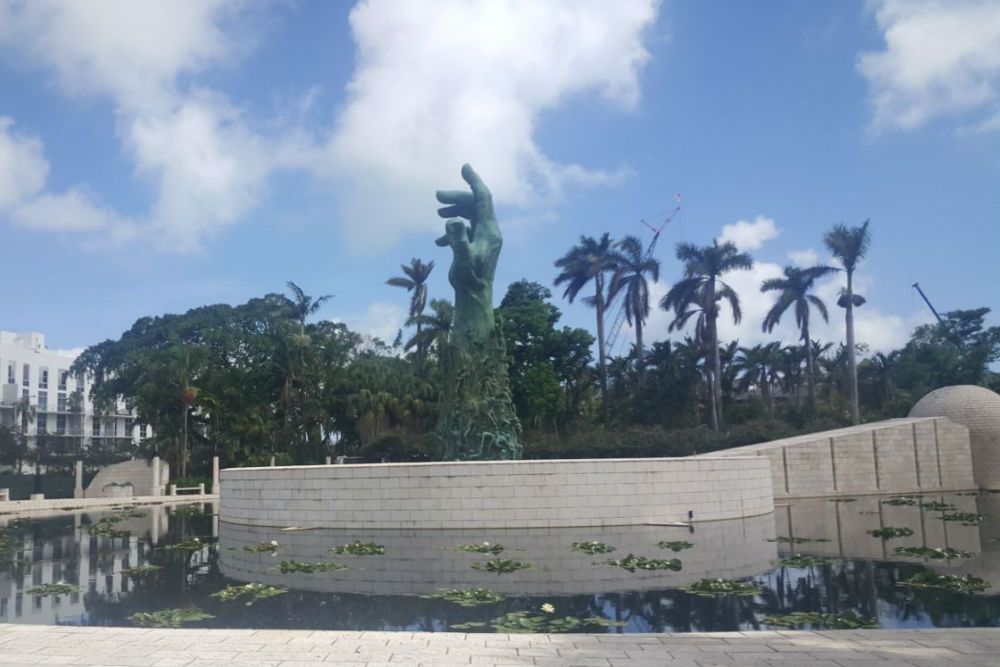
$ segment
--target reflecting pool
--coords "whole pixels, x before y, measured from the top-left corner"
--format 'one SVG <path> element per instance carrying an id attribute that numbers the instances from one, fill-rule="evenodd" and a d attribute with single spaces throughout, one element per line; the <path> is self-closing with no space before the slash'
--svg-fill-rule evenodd
<path id="1" fill-rule="evenodd" d="M 595 529 L 470 530 L 430 531 L 260 529 L 220 522 L 211 504 L 118 507 L 103 513 L 78 512 L 49 517 L 0 517 L 0 621 L 18 623 L 115 625 L 183 625 L 191 627 L 260 627 L 358 630 L 643 632 L 736 630 L 876 624 L 880 627 L 993 626 L 1000 622 L 1000 494 L 966 494 L 802 500 L 777 507 L 773 515 L 684 526 L 641 526 Z M 961 591 L 913 587 L 906 582 L 956 585 Z M 984 593 L 966 590 L 993 583 Z M 945 577 L 930 580 L 929 570 Z"/>

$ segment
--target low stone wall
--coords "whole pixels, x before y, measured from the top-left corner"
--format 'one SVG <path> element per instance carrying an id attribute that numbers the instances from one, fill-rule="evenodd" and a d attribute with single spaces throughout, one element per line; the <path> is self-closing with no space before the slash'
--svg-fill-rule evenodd
<path id="1" fill-rule="evenodd" d="M 968 428 L 945 418 L 911 418 L 889 420 L 800 436 L 716 452 L 709 456 L 764 457 L 770 461 L 775 499 L 796 497 L 841 496 L 975 489 Z"/>
<path id="2" fill-rule="evenodd" d="M 723 458 L 636 459 L 470 462 L 234 468 L 221 471 L 221 520 L 246 525 L 354 528 L 363 527 L 440 529 L 638 525 L 687 521 L 691 511 L 696 522 L 762 515 L 773 511 L 770 463 L 759 457 Z"/>

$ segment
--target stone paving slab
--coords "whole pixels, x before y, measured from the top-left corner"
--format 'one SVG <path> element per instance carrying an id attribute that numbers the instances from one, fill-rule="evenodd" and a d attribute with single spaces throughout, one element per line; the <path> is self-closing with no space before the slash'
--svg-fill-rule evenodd
<path id="1" fill-rule="evenodd" d="M 795 631 L 615 635 L 571 635 L 354 632 L 295 630 L 158 629 L 0 624 L 0 665 L 53 665 L 70 667 L 331 667 L 470 666 L 487 667 L 704 667 L 994 667 L 1000 664 L 1000 629 L 974 628 L 909 630 Z"/>

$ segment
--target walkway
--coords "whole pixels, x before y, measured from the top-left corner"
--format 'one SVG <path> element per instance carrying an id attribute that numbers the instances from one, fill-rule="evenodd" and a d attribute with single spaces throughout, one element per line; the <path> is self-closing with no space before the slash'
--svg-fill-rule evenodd
<path id="1" fill-rule="evenodd" d="M 467 666 L 616 667 L 936 667 L 940 666 L 993 667 L 1000 664 L 1000 629 L 955 629 L 618 635 L 524 635 L 256 630 L 164 629 L 0 625 L 0 664 L 123 667 L 296 667 L 429 665 L 434 667 Z"/>
<path id="2" fill-rule="evenodd" d="M 202 495 L 184 494 L 173 496 L 168 495 L 158 496 L 130 496 L 87 498 L 73 498 L 30 500 L 0 501 L 0 515 L 58 511 L 68 511 L 117 506 L 132 506 L 158 504 L 176 504 L 198 502 L 218 502 L 219 494 L 206 494 Z"/>

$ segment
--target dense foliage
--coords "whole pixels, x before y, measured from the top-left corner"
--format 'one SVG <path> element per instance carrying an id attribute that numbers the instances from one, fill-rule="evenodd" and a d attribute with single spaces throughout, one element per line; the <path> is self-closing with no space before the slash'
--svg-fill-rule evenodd
<path id="1" fill-rule="evenodd" d="M 676 252 L 686 272 L 658 305 L 672 312 L 674 328 L 693 324 L 692 335 L 643 345 L 642 328 L 650 308 L 648 281 L 658 279 L 659 267 L 634 237 L 616 243 L 606 234 L 599 239 L 585 237 L 556 262 L 555 285 L 565 285 L 565 299 L 578 297 L 598 311 L 597 341 L 586 329 L 560 326 L 561 314 L 548 287 L 522 279 L 510 285 L 495 312 L 504 343 L 513 403 L 523 428 L 524 458 L 681 456 L 846 425 L 853 421 L 905 416 L 914 402 L 933 389 L 950 384 L 976 384 L 1000 389 L 1000 380 L 990 367 L 1000 359 L 1000 328 L 985 325 L 988 308 L 946 312 L 940 323 L 918 327 L 902 350 L 868 355 L 863 343 L 854 349 L 811 339 L 809 313 L 826 318 L 827 306 L 810 291 L 815 279 L 839 269 L 828 267 L 791 267 L 761 287 L 778 295 L 761 328 L 768 331 L 788 311 L 802 334 L 800 342 L 786 346 L 779 342 L 749 346 L 718 340 L 716 321 L 722 300 L 739 319 L 739 295 L 721 277 L 752 265 L 752 258 L 727 244 L 700 247 L 681 243 Z M 142 318 L 119 338 L 87 348 L 73 367 L 96 378 L 93 398 L 99 410 L 123 400 L 155 434 L 136 453 L 115 442 L 110 451 L 89 453 L 108 462 L 124 455 L 158 453 L 181 474 L 206 475 L 212 455 L 220 455 L 223 466 L 243 465 L 320 463 L 334 455 L 359 456 L 374 460 L 433 460 L 442 454 L 433 430 L 443 389 L 442 353 L 449 338 L 453 309 L 449 300 L 429 298 L 426 281 L 434 265 L 415 259 L 388 283 L 408 290 L 410 336 L 399 335 L 393 344 L 361 336 L 338 322 L 306 322 L 327 297 L 311 298 L 292 282 L 290 296 L 272 293 L 240 305 L 208 305 L 181 314 Z M 21 462 L 40 456 L 53 466 L 71 458 L 55 442 L 31 454 L 23 434 L 33 417 L 30 404 L 17 409 L 13 427 L 0 427 L 0 461 Z M 857 228 L 835 227 L 826 240 L 845 271 L 852 271 L 871 241 L 867 223 Z M 626 356 L 612 357 L 605 351 L 604 324 L 619 306 L 635 334 L 635 344 Z M 848 283 L 836 306 L 851 310 L 865 304 Z M 856 374 L 858 408 L 852 406 Z M 647 338 L 664 336 L 647 328 Z"/>

